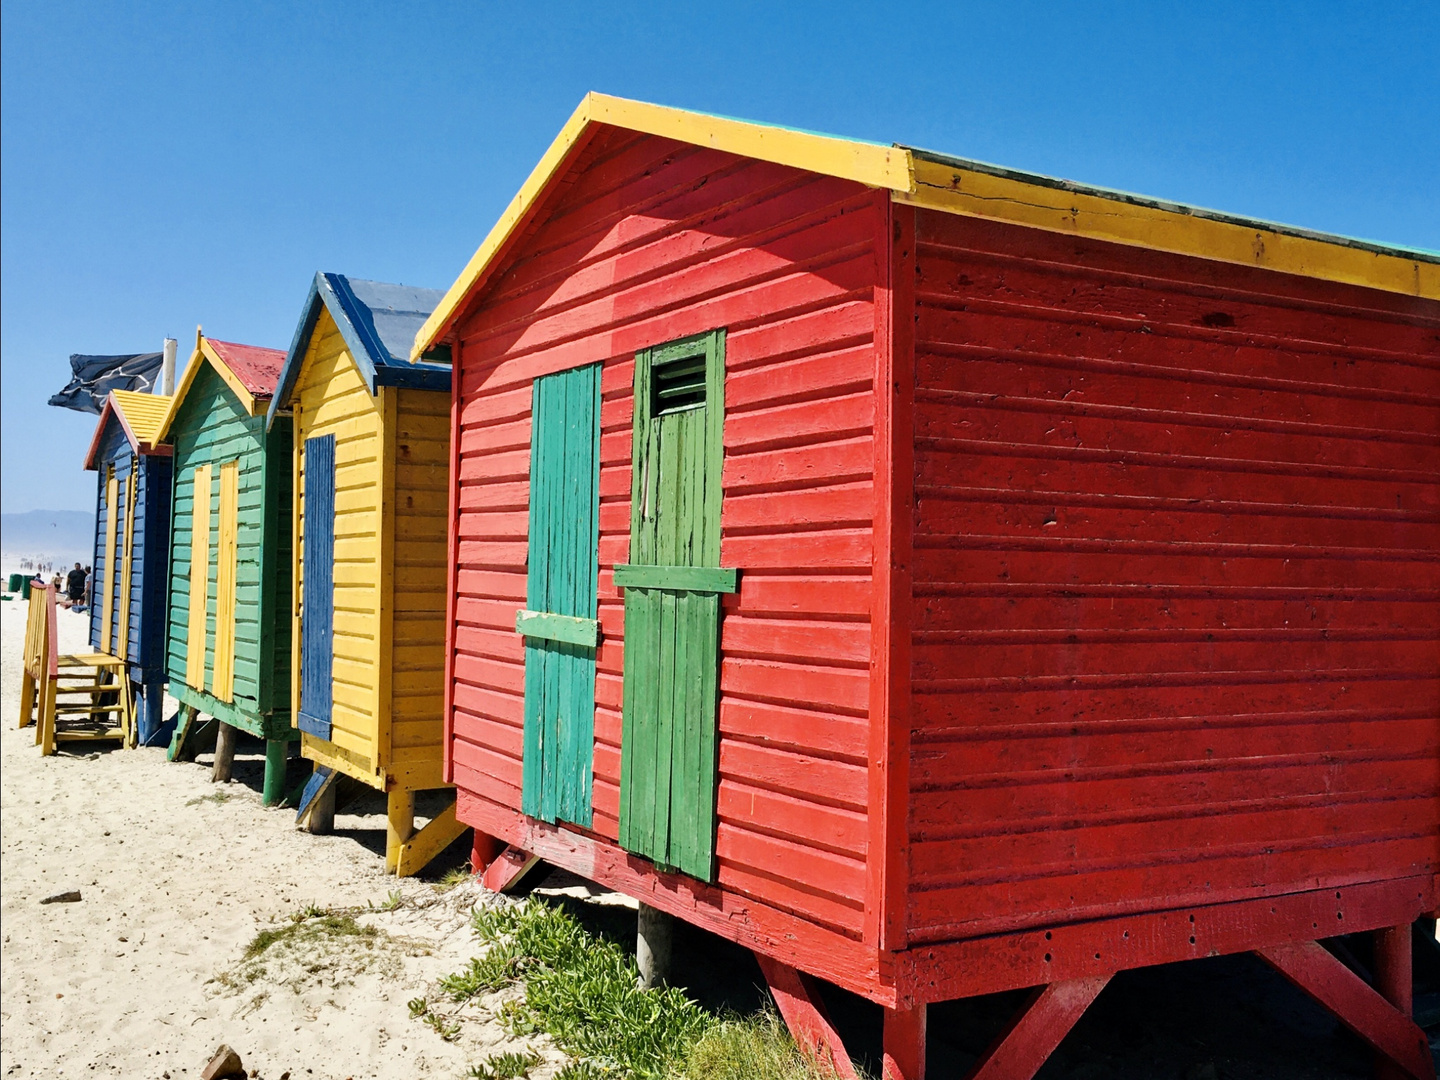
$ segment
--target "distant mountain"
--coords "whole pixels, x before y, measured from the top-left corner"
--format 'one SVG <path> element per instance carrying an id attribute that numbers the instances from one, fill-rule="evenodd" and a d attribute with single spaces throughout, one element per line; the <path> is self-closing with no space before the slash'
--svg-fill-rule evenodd
<path id="1" fill-rule="evenodd" d="M 57 562 L 79 561 L 88 564 L 93 560 L 94 540 L 94 514 L 82 511 L 56 510 L 36 510 L 27 512 L 0 514 L 0 548 L 7 564 L 16 559 L 38 557 Z"/>

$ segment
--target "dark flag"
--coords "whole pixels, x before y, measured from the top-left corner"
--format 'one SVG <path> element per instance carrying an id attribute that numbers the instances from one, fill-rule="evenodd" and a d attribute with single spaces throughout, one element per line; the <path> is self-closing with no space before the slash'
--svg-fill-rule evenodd
<path id="1" fill-rule="evenodd" d="M 113 355 L 71 355 L 72 378 L 65 387 L 49 399 L 48 404 L 96 414 L 100 413 L 110 389 L 150 392 L 162 365 L 162 352 L 139 354 Z"/>

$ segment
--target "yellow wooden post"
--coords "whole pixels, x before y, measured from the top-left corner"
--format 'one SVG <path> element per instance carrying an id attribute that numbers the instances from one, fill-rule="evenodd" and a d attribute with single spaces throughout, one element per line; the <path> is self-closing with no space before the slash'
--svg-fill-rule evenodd
<path id="1" fill-rule="evenodd" d="M 206 625 L 210 539 L 211 466 L 207 463 L 196 467 L 193 478 L 192 531 L 190 550 L 191 563 L 190 567 L 186 675 L 186 684 L 197 690 L 205 688 Z"/>
<path id="2" fill-rule="evenodd" d="M 387 823 L 386 872 L 394 872 L 398 869 L 402 847 L 411 839 L 413 833 L 414 813 L 414 792 L 406 790 L 393 790 L 388 793 L 387 802 Z"/>
<path id="3" fill-rule="evenodd" d="M 212 692 L 220 701 L 233 701 L 233 684 L 235 641 L 236 590 L 239 470 L 237 460 L 220 465 L 219 514 L 217 548 L 216 619 Z"/>

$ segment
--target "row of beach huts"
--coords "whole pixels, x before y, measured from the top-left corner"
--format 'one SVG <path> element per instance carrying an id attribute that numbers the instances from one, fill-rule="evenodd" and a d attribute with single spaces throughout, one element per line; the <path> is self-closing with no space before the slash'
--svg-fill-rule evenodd
<path id="1" fill-rule="evenodd" d="M 322 819 L 341 775 L 388 794 L 390 869 L 411 874 L 472 826 L 475 871 L 501 888 L 544 859 L 753 948 L 791 1030 L 853 1076 L 816 980 L 858 992 L 883 1007 L 886 1077 L 923 1076 L 927 1002 L 1035 987 L 971 1076 L 1030 1078 L 1116 971 L 1225 953 L 1256 952 L 1409 1076 L 1434 1078 L 1427 1042 L 1410 1017 L 1410 923 L 1440 907 L 1440 256 L 1238 218 L 944 156 L 589 95 L 453 284 L 442 292 L 317 273 L 287 351 L 198 336 L 173 395 L 110 394 L 85 464 L 99 475 L 91 648 L 129 676 L 136 736 L 178 755 L 215 721 L 219 763 L 244 731 L 266 743 L 265 804 L 281 803 L 292 743 L 313 766 L 299 809 Z M 1369 981 L 1317 943 L 1336 934 L 1376 932 Z M 453 788 L 454 806 L 415 831 L 414 793 Z M 161 711 L 165 689 L 182 705 L 172 731 Z"/>

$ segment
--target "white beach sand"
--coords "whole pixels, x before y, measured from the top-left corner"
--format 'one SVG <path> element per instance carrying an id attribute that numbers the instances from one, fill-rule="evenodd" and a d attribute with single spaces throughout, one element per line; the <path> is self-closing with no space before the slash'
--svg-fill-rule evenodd
<path id="1" fill-rule="evenodd" d="M 31 728 L 16 729 L 26 606 L 17 599 L 0 605 L 0 935 L 0 1078 L 196 1078 L 219 1043 L 229 1043 L 263 1079 L 457 1077 L 493 1050 L 512 1048 L 490 1016 L 494 1001 L 467 1008 L 459 1039 L 451 1044 L 409 1014 L 408 1000 L 435 992 L 434 980 L 459 969 L 476 951 L 468 919 L 472 905 L 497 900 L 472 882 L 442 894 L 429 882 L 385 877 L 382 858 L 358 840 L 383 828 L 383 816 L 338 815 L 336 835 L 314 836 L 295 830 L 292 811 L 262 808 L 257 790 L 240 782 L 211 785 L 208 754 L 193 764 L 168 763 L 159 748 L 40 756 Z M 358 919 L 387 933 L 371 945 L 354 937 L 307 948 L 273 947 L 262 956 L 264 975 L 255 964 L 241 968 L 244 951 L 258 932 L 313 904 L 328 908 L 385 904 L 397 889 L 401 906 Z M 85 618 L 62 610 L 58 617 L 62 650 L 84 649 Z M 69 888 L 81 891 L 81 902 L 40 905 L 40 899 Z M 258 777 L 259 746 L 241 748 Z M 235 989 L 214 980 L 228 973 L 239 978 Z"/>

